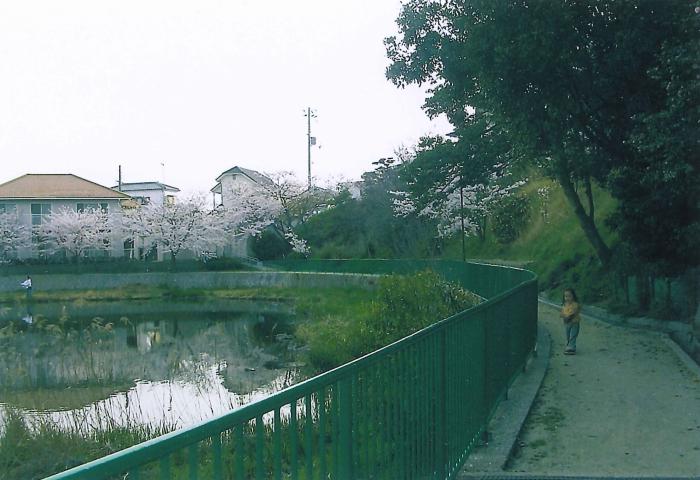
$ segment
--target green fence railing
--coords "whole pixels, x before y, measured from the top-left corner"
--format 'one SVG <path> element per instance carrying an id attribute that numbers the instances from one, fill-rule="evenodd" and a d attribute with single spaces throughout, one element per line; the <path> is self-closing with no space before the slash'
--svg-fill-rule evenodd
<path id="1" fill-rule="evenodd" d="M 428 478 L 445 479 L 455 475 L 481 436 L 492 413 L 536 344 L 537 294 L 536 276 L 528 271 L 504 267 L 459 262 L 401 261 L 307 261 L 276 264 L 285 270 L 360 273 L 402 273 L 431 268 L 489 300 L 473 308 L 443 320 L 364 357 L 293 386 L 267 398 L 192 427 L 176 431 L 53 476 L 49 479 L 224 479 L 272 478 L 277 479 Z"/>

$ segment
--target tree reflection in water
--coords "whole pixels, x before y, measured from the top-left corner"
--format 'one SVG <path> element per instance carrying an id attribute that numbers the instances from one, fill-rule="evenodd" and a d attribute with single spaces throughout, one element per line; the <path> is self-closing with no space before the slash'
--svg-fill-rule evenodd
<path id="1" fill-rule="evenodd" d="M 141 305 L 149 314 L 139 314 L 138 304 L 111 304 L 71 307 L 47 304 L 19 310 L 7 309 L 0 311 L 0 407 L 18 409 L 28 418 L 46 418 L 72 429 L 86 433 L 94 429 L 145 424 L 175 428 L 188 425 L 262 398 L 295 382 L 300 377 L 295 359 L 296 346 L 291 342 L 291 313 L 273 304 L 243 305 L 239 302 L 227 305 L 163 304 L 161 312 L 151 303 Z"/>

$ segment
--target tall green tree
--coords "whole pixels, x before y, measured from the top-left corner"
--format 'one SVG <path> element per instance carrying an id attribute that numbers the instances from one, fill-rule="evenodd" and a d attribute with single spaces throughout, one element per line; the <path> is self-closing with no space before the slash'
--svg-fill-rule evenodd
<path id="1" fill-rule="evenodd" d="M 507 136 L 520 156 L 541 168 L 560 184 L 584 232 L 603 263 L 608 263 L 611 253 L 598 231 L 591 185 L 594 180 L 604 183 L 613 167 L 630 162 L 637 152 L 629 142 L 636 116 L 646 110 L 660 84 L 649 73 L 659 62 L 659 51 L 665 39 L 679 35 L 679 25 L 692 11 L 692 2 L 653 0 L 622 2 L 600 0 L 514 1 L 472 0 L 409 0 L 398 17 L 399 35 L 385 40 L 390 64 L 386 74 L 396 85 L 427 84 L 430 88 L 425 108 L 429 115 L 446 114 L 459 134 L 468 125 L 473 106 L 477 117 L 488 114 L 500 133 Z"/>
<path id="2" fill-rule="evenodd" d="M 700 37 L 696 34 L 700 28 L 700 15 L 686 17 L 684 23 L 689 35 L 672 37 L 665 41 L 659 56 L 661 62 L 648 73 L 660 85 L 645 111 L 637 115 L 630 142 L 636 153 L 630 161 L 613 168 L 609 180 L 611 191 L 621 202 L 609 223 L 627 241 L 635 257 L 653 268 L 653 273 L 669 276 L 678 275 L 700 263 L 700 251 L 698 244 L 700 233 Z"/>

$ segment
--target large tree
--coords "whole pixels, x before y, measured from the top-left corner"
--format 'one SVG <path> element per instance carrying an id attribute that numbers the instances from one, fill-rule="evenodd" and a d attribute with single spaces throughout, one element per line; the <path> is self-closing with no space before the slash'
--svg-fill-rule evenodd
<path id="1" fill-rule="evenodd" d="M 215 251 L 217 246 L 223 245 L 226 239 L 222 219 L 216 212 L 206 208 L 202 197 L 194 197 L 174 204 L 160 204 L 154 203 L 130 210 L 125 213 L 122 221 L 125 235 L 141 239 L 149 246 L 153 245 L 170 254 L 171 263 L 175 263 L 178 255 L 183 251 L 188 250 L 198 255 Z"/>
<path id="2" fill-rule="evenodd" d="M 610 224 L 628 243 L 635 257 L 650 265 L 656 274 L 675 276 L 700 263 L 700 250 L 698 246 L 700 231 L 700 64 L 700 35 L 696 34 L 692 40 L 679 36 L 667 39 L 662 46 L 659 64 L 648 72 L 661 86 L 643 113 L 637 114 L 630 144 L 637 153 L 630 162 L 618 165 L 612 170 L 609 183 L 613 195 L 620 200 L 617 210 L 610 220 Z M 697 32 L 700 26 L 700 14 L 684 22 L 692 32 Z"/>
<path id="3" fill-rule="evenodd" d="M 604 184 L 612 167 L 630 162 L 637 153 L 628 141 L 634 128 L 635 116 L 646 110 L 660 83 L 648 73 L 658 64 L 661 46 L 667 38 L 685 34 L 688 15 L 692 15 L 692 2 L 653 0 L 630 2 L 564 0 L 560 1 L 412 0 L 405 3 L 398 19 L 399 36 L 386 39 L 387 52 L 391 62 L 386 75 L 397 85 L 428 84 L 431 90 L 425 106 L 429 115 L 446 114 L 459 135 L 475 116 L 488 115 L 500 134 L 505 135 L 520 155 L 540 167 L 560 184 L 587 237 L 604 264 L 610 259 L 610 250 L 601 237 L 597 227 L 591 185 L 594 179 Z"/>
<path id="4" fill-rule="evenodd" d="M 52 252 L 63 252 L 78 261 L 92 251 L 100 251 L 104 252 L 110 248 L 110 237 L 113 226 L 107 213 L 101 209 L 90 208 L 80 211 L 65 207 L 53 213 L 39 227 L 37 232 L 43 240 L 45 248 Z"/>

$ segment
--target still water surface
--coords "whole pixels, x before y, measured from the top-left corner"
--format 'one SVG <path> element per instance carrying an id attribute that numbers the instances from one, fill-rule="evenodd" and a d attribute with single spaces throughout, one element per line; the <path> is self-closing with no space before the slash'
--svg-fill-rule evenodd
<path id="1" fill-rule="evenodd" d="M 48 418 L 73 430 L 88 432 L 94 429 L 145 424 L 184 427 L 265 397 L 294 383 L 300 375 L 296 357 L 297 347 L 290 336 L 292 316 L 290 308 L 280 304 L 238 301 L 164 303 L 150 301 L 136 302 L 132 301 L 20 305 L 0 308 L 0 425 L 7 408 L 18 410 L 27 418 Z"/>

